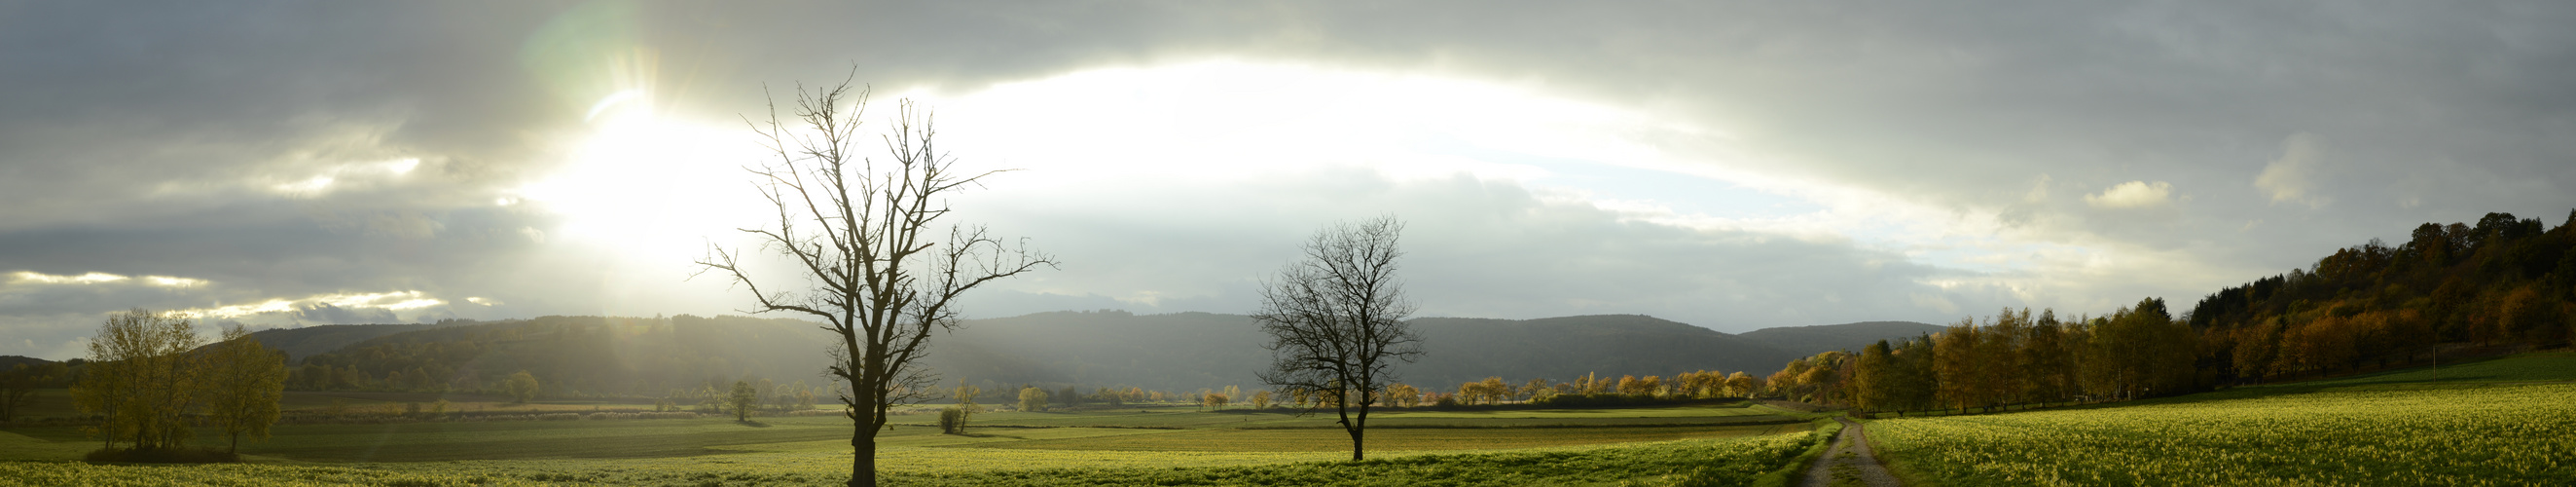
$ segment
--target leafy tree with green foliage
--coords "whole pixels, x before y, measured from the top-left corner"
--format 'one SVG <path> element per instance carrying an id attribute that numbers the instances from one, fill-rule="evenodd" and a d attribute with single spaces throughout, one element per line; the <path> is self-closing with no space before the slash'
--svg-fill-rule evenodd
<path id="1" fill-rule="evenodd" d="M 964 434 L 970 419 L 979 410 L 975 398 L 981 394 L 980 387 L 969 384 L 960 379 L 957 387 L 951 391 L 957 403 L 956 406 L 943 411 L 943 431 L 955 434 Z M 954 418 L 953 431 L 946 425 L 952 410 Z"/>
<path id="2" fill-rule="evenodd" d="M 108 416 L 93 431 L 104 438 L 106 447 L 112 450 L 121 439 L 137 450 L 176 449 L 185 444 L 195 431 L 185 423 L 184 414 L 201 389 L 196 386 L 200 369 L 189 353 L 202 343 L 188 317 L 173 313 L 157 313 L 139 308 L 110 315 L 89 344 L 90 364 L 83 379 L 71 392 L 81 411 Z"/>
<path id="3" fill-rule="evenodd" d="M 1202 395 L 1202 403 L 1203 407 L 1213 410 L 1220 410 L 1229 403 L 1230 398 L 1222 393 L 1208 393 Z"/>
<path id="4" fill-rule="evenodd" d="M 202 401 L 206 407 L 205 417 L 221 425 L 227 438 L 228 452 L 237 454 L 240 441 L 245 435 L 257 441 L 269 437 L 269 427 L 279 419 L 286 373 L 284 353 L 266 347 L 239 324 L 224 330 L 223 339 L 199 354 L 204 363 L 200 385 L 204 387 Z"/>
<path id="5" fill-rule="evenodd" d="M 750 414 L 758 407 L 760 396 L 758 389 L 751 382 L 738 380 L 733 385 L 728 396 L 729 407 L 737 415 L 737 420 L 747 422 Z"/>
<path id="6" fill-rule="evenodd" d="M 1049 396 L 1048 392 L 1043 389 L 1032 386 L 1024 386 L 1019 393 L 1018 407 L 1022 411 L 1036 412 L 1046 410 Z"/>
<path id="7" fill-rule="evenodd" d="M 793 390 L 789 393 L 793 399 L 793 410 L 810 410 L 815 408 L 816 402 L 816 397 L 811 386 L 807 385 L 803 380 L 799 380 L 788 386 Z"/>
<path id="8" fill-rule="evenodd" d="M 966 414 L 961 408 L 955 407 L 941 409 L 938 423 L 942 434 L 964 434 Z"/>
<path id="9" fill-rule="evenodd" d="M 538 379 L 527 371 L 521 370 L 511 375 L 505 382 L 506 392 L 511 395 L 516 403 L 526 403 L 534 399 L 540 391 L 540 385 Z"/>
<path id="10" fill-rule="evenodd" d="M 788 404 L 792 403 L 793 398 L 780 392 L 782 391 L 771 379 L 763 378 L 753 383 L 756 407 L 774 410 L 785 410 Z"/>
<path id="11" fill-rule="evenodd" d="M 1890 344 L 1884 340 L 1880 340 L 1865 347 L 1857 362 L 1852 386 L 1855 390 L 1853 396 L 1853 406 L 1865 412 L 1886 409 L 1892 405 L 1893 390 L 1902 379 L 1895 369 Z"/>

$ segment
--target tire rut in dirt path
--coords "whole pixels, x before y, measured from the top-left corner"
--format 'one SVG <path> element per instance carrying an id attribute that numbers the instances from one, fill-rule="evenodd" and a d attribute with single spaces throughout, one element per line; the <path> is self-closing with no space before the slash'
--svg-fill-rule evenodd
<path id="1" fill-rule="evenodd" d="M 1847 418 L 1836 417 L 1844 426 L 1832 447 L 1810 467 L 1799 484 L 1804 487 L 1837 487 L 1848 486 L 1893 487 L 1902 485 L 1878 461 L 1868 443 L 1865 431 L 1861 425 Z"/>

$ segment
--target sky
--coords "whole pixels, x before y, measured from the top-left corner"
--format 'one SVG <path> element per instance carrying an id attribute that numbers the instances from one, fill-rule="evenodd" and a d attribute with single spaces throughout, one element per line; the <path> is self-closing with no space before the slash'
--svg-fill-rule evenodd
<path id="1" fill-rule="evenodd" d="M 1947 323 L 2021 306 L 2096 315 L 2154 296 L 2183 308 L 2219 288 L 2308 266 L 2337 247 L 2404 239 L 2415 225 L 2505 212 L 2558 225 L 2576 210 L 2575 4 L 2560 2 L 777 2 L 0 2 L 0 282 L 0 354 L 72 359 L 108 313 L 140 307 L 257 328 L 569 315 L 739 314 L 751 297 L 692 266 L 712 245 L 739 246 L 769 215 L 743 170 L 764 155 L 747 124 L 807 88 L 850 80 L 871 89 L 867 126 L 885 127 L 903 98 L 934 112 L 941 144 L 963 169 L 1004 171 L 952 198 L 952 223 L 977 224 L 1055 255 L 1061 266 L 996 284 L 969 297 L 970 318 L 1072 309 L 1250 313 L 1261 278 L 1292 260 L 1304 238 L 1329 224 L 1388 215 L 1404 221 L 1402 277 L 1422 316 L 1529 318 L 1587 314 L 1645 314 L 1723 331 L 1883 320 Z M 781 283 L 801 283 L 781 269 L 755 268 Z"/>

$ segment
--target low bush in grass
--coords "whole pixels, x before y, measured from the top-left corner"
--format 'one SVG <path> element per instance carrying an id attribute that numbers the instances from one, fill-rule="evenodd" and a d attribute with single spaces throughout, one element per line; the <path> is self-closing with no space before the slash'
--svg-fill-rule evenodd
<path id="1" fill-rule="evenodd" d="M 957 408 L 950 408 L 941 410 L 938 426 L 943 434 L 960 434 L 966 426 L 968 416 L 965 411 Z"/>

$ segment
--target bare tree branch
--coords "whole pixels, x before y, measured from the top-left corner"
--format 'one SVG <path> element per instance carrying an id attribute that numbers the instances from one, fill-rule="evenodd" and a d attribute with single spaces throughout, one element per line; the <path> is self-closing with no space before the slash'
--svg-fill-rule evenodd
<path id="1" fill-rule="evenodd" d="M 1391 367 L 1398 362 L 1412 362 L 1422 354 L 1421 338 L 1403 319 L 1414 312 L 1397 279 L 1401 223 L 1389 216 L 1356 223 L 1340 223 L 1319 232 L 1303 246 L 1304 259 L 1290 264 L 1262 284 L 1262 309 L 1253 316 L 1271 340 L 1264 347 L 1273 352 L 1273 367 L 1257 374 L 1263 382 L 1292 391 L 1309 391 L 1332 405 L 1353 444 L 1353 460 L 1363 459 L 1365 423 L 1371 407 L 1379 401 L 1386 385 L 1395 381 Z"/>
<path id="2" fill-rule="evenodd" d="M 783 119 L 774 101 L 766 121 L 744 120 L 768 151 L 767 162 L 750 168 L 754 190 L 776 210 L 775 226 L 737 229 L 759 243 L 750 251 L 710 243 L 707 254 L 696 262 L 699 274 L 714 273 L 749 291 L 755 303 L 746 313 L 789 312 L 819 317 L 838 340 L 828 350 L 833 363 L 825 372 L 841 382 L 834 386 L 854 423 L 852 486 L 874 485 L 875 436 L 885 427 L 890 408 L 935 397 L 936 378 L 918 365 L 934 332 L 957 329 L 961 315 L 955 304 L 959 296 L 985 284 L 1057 264 L 1052 257 L 1024 245 L 1008 247 L 980 226 L 948 226 L 942 239 L 938 220 L 951 213 L 944 197 L 999 171 L 966 174 L 953 171 L 954 160 L 936 150 L 931 115 L 908 100 L 900 101 L 890 130 L 880 137 L 891 159 L 887 165 L 856 154 L 867 90 L 845 80 L 838 85 L 810 90 L 799 84 L 789 120 Z M 800 291 L 761 283 L 746 266 L 746 252 L 773 255 L 794 264 L 794 274 L 805 282 Z"/>

